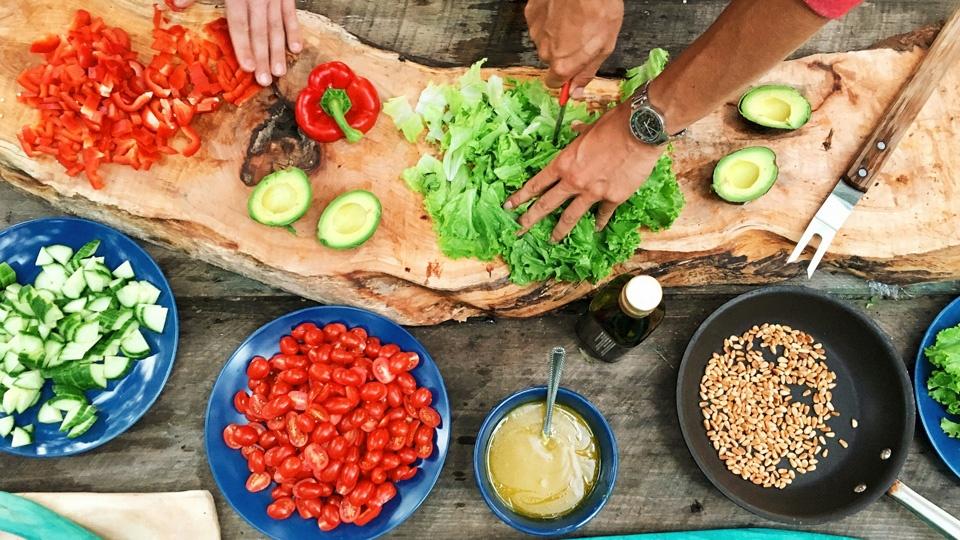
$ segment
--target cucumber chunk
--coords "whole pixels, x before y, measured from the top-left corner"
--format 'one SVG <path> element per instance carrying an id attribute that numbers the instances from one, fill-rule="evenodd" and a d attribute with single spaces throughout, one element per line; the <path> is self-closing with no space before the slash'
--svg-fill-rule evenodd
<path id="1" fill-rule="evenodd" d="M 8 263 L 4 262 L 0 262 L 0 289 L 4 289 L 17 282 L 17 277 L 16 273 Z"/>
<path id="2" fill-rule="evenodd" d="M 37 416 L 37 422 L 48 424 L 62 422 L 63 418 L 62 412 L 58 409 L 51 405 L 49 401 L 40 406 Z"/>
<path id="3" fill-rule="evenodd" d="M 14 416 L 7 416 L 0 419 L 0 437 L 5 437 L 9 435 L 12 431 L 14 427 Z"/>
<path id="4" fill-rule="evenodd" d="M 103 365 L 104 366 L 103 373 L 106 378 L 112 380 L 124 377 L 126 375 L 131 371 L 134 363 L 131 359 L 121 356 L 106 356 Z"/>
<path id="5" fill-rule="evenodd" d="M 66 298 L 73 299 L 79 298 L 85 290 L 86 286 L 82 270 L 75 270 L 65 282 L 62 287 L 61 292 Z"/>
<path id="6" fill-rule="evenodd" d="M 61 245 L 51 245 L 44 248 L 47 254 L 48 254 L 58 263 L 65 266 L 70 260 L 74 253 L 71 247 Z"/>
<path id="7" fill-rule="evenodd" d="M 148 329 L 157 333 L 162 333 L 164 329 L 168 311 L 166 307 L 155 305 L 146 305 L 142 304 L 137 306 L 136 311 L 137 318 L 142 325 Z"/>
<path id="8" fill-rule="evenodd" d="M 34 282 L 34 287 L 43 290 L 48 290 L 55 293 L 60 293 L 68 278 L 68 274 L 62 265 L 56 263 L 52 263 L 43 267 Z"/>
<path id="9" fill-rule="evenodd" d="M 67 438 L 73 439 L 81 436 L 89 430 L 96 422 L 98 418 L 95 413 L 92 416 L 75 426 L 67 433 Z"/>
<path id="10" fill-rule="evenodd" d="M 25 372 L 17 377 L 14 383 L 15 386 L 23 389 L 34 390 L 39 390 L 44 385 L 44 379 L 39 370 L 34 370 Z"/>
<path id="11" fill-rule="evenodd" d="M 142 280 L 138 282 L 140 290 L 139 295 L 138 304 L 156 304 L 160 296 L 161 291 L 153 285 L 147 281 Z"/>
<path id="12" fill-rule="evenodd" d="M 123 279 L 133 279 L 135 276 L 131 263 L 129 261 L 125 261 L 112 271 L 112 275 L 116 278 Z"/>
<path id="13" fill-rule="evenodd" d="M 123 354 L 129 358 L 138 359 L 145 358 L 150 355 L 150 348 L 142 334 L 139 330 L 135 330 L 131 335 L 127 337 L 121 342 L 120 349 Z"/>
<path id="14" fill-rule="evenodd" d="M 33 443 L 32 425 L 30 430 L 18 426 L 13 429 L 12 436 L 11 447 L 16 448 L 29 445 Z"/>
<path id="15" fill-rule="evenodd" d="M 45 266 L 54 263 L 55 261 L 49 253 L 45 247 L 41 247 L 38 253 L 35 263 L 36 266 Z"/>
<path id="16" fill-rule="evenodd" d="M 118 302 L 123 306 L 128 308 L 132 308 L 139 303 L 140 295 L 140 287 L 139 282 L 132 282 L 127 284 L 119 290 L 117 291 L 116 296 Z"/>

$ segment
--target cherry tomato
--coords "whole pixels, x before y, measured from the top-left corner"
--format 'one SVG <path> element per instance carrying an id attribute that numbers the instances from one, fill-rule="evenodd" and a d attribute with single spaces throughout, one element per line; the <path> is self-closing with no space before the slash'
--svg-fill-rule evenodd
<path id="1" fill-rule="evenodd" d="M 363 405 L 364 410 L 366 410 L 369 417 L 379 420 L 383 418 L 387 407 L 385 403 L 379 402 L 368 402 Z"/>
<path id="2" fill-rule="evenodd" d="M 383 450 L 374 450 L 368 449 L 359 463 L 360 469 L 365 472 L 372 470 L 379 465 L 383 457 Z"/>
<path id="3" fill-rule="evenodd" d="M 295 455 L 292 455 L 285 458 L 278 468 L 278 470 L 283 476 L 291 478 L 296 477 L 300 472 L 302 464 L 300 458 Z"/>
<path id="4" fill-rule="evenodd" d="M 361 327 L 356 327 L 352 329 L 351 328 L 350 333 L 358 337 L 361 341 L 366 342 L 368 335 L 365 329 Z"/>
<path id="5" fill-rule="evenodd" d="M 370 473 L 369 477 L 372 482 L 379 485 L 383 483 L 387 480 L 388 476 L 386 470 L 382 467 L 375 467 Z"/>
<path id="6" fill-rule="evenodd" d="M 305 344 L 309 346 L 314 347 L 321 345 L 325 341 L 324 335 L 321 331 L 312 329 L 307 331 L 304 335 L 304 340 Z"/>
<path id="7" fill-rule="evenodd" d="M 256 429 L 248 425 L 238 426 L 234 431 L 234 436 L 236 443 L 244 447 L 256 444 L 259 439 L 259 434 Z"/>
<path id="8" fill-rule="evenodd" d="M 367 339 L 365 348 L 364 353 L 367 358 L 373 359 L 377 358 L 380 354 L 381 348 L 381 344 L 379 339 L 375 337 L 371 337 Z"/>
<path id="9" fill-rule="evenodd" d="M 354 525 L 361 526 L 361 527 L 367 525 L 381 513 L 381 507 L 377 505 L 368 505 L 354 521 Z"/>
<path id="10" fill-rule="evenodd" d="M 360 460 L 360 450 L 359 446 L 353 446 L 348 449 L 347 454 L 345 458 L 345 462 L 350 463 L 358 463 Z"/>
<path id="11" fill-rule="evenodd" d="M 313 431 L 316 427 L 317 422 L 311 415 L 303 414 L 298 416 L 296 422 L 297 427 L 301 432 L 305 433 L 309 433 Z"/>
<path id="12" fill-rule="evenodd" d="M 282 484 L 277 486 L 271 491 L 270 495 L 273 500 L 280 499 L 278 498 L 288 497 L 292 496 L 292 487 L 288 484 Z"/>
<path id="13" fill-rule="evenodd" d="M 258 380 L 266 378 L 270 374 L 271 368 L 270 364 L 262 357 L 256 355 L 250 362 L 247 367 L 247 375 L 249 379 Z"/>
<path id="14" fill-rule="evenodd" d="M 312 443 L 304 447 L 302 454 L 303 460 L 307 467 L 313 472 L 321 472 L 329 464 L 329 458 L 327 452 L 318 443 Z"/>
<path id="15" fill-rule="evenodd" d="M 277 416 L 267 421 L 267 427 L 271 430 L 275 432 L 280 436 L 279 431 L 284 429 L 285 423 L 285 416 Z"/>
<path id="16" fill-rule="evenodd" d="M 418 457 L 422 459 L 427 459 L 432 455 L 434 447 L 433 443 L 434 442 L 430 441 L 424 444 L 418 444 L 416 448 L 416 452 Z"/>
<path id="17" fill-rule="evenodd" d="M 273 519 L 280 520 L 286 519 L 290 517 L 296 508 L 293 499 L 284 497 L 276 500 L 267 506 L 267 515 Z"/>
<path id="18" fill-rule="evenodd" d="M 280 352 L 285 355 L 295 355 L 299 353 L 300 349 L 299 345 L 294 337 L 290 336 L 284 336 L 280 339 L 279 346 Z"/>
<path id="19" fill-rule="evenodd" d="M 403 448 L 396 453 L 402 464 L 407 465 L 411 464 L 417 460 L 417 454 L 415 450 L 411 448 Z"/>
<path id="20" fill-rule="evenodd" d="M 275 468 L 279 466 L 285 458 L 295 453 L 293 447 L 285 445 L 279 445 L 270 449 L 265 452 L 265 464 L 269 467 Z"/>
<path id="21" fill-rule="evenodd" d="M 388 359 L 401 351 L 398 345 L 392 344 L 381 345 L 380 356 Z"/>
<path id="22" fill-rule="evenodd" d="M 312 434 L 316 442 L 321 444 L 330 441 L 336 437 L 338 432 L 335 425 L 328 421 L 324 422 L 321 422 L 315 429 Z"/>
<path id="23" fill-rule="evenodd" d="M 264 418 L 262 410 L 266 403 L 266 401 L 262 395 L 256 393 L 249 397 L 247 404 L 247 413 L 260 418 Z"/>
<path id="24" fill-rule="evenodd" d="M 308 369 L 308 375 L 311 380 L 319 382 L 328 382 L 332 379 L 333 368 L 329 365 L 325 363 L 313 363 Z"/>
<path id="25" fill-rule="evenodd" d="M 247 404 L 249 400 L 249 396 L 246 392 L 241 390 L 236 393 L 233 400 L 234 406 L 238 413 L 245 414 L 247 411 Z"/>
<path id="26" fill-rule="evenodd" d="M 388 359 L 382 356 L 374 360 L 372 367 L 373 374 L 376 379 L 377 380 L 384 384 L 388 384 L 394 380 L 396 374 L 390 368 Z"/>
<path id="27" fill-rule="evenodd" d="M 346 463 L 342 468 L 336 486 L 336 492 L 341 495 L 346 495 L 352 491 L 357 484 L 360 474 L 359 466 L 355 463 Z"/>
<path id="28" fill-rule="evenodd" d="M 356 387 L 362 384 L 362 377 L 355 371 L 339 367 L 334 369 L 332 379 L 339 384 L 346 386 L 351 386 Z"/>
<path id="29" fill-rule="evenodd" d="M 229 448 L 234 449 L 240 449 L 243 445 L 238 442 L 236 438 L 236 432 L 240 426 L 234 424 L 230 424 L 223 430 L 223 439 L 225 443 Z"/>
<path id="30" fill-rule="evenodd" d="M 432 443 L 434 435 L 434 428 L 425 425 L 421 425 L 417 430 L 415 435 L 414 442 L 416 446 L 424 445 L 428 443 Z"/>
<path id="31" fill-rule="evenodd" d="M 296 386 L 300 385 L 306 382 L 308 378 L 308 374 L 306 370 L 301 368 L 293 368 L 282 372 L 279 374 L 278 379 L 291 385 Z"/>
<path id="32" fill-rule="evenodd" d="M 386 447 L 386 445 L 389 441 L 390 436 L 388 430 L 384 428 L 378 428 L 369 434 L 367 438 L 367 448 L 370 450 L 381 450 Z"/>
<path id="33" fill-rule="evenodd" d="M 293 390 L 293 385 L 283 380 L 278 377 L 274 382 L 270 390 L 269 396 L 271 399 L 282 395 L 285 396 L 291 391 Z"/>
<path id="34" fill-rule="evenodd" d="M 406 436 L 405 442 L 405 446 L 409 447 L 413 446 L 415 442 L 415 438 L 417 430 L 421 427 L 421 423 L 419 420 L 415 420 L 411 422 Z"/>
<path id="35" fill-rule="evenodd" d="M 349 399 L 340 397 L 334 397 L 327 399 L 324 403 L 324 407 L 332 414 L 338 414 L 343 415 L 351 411 L 356 406 Z"/>
<path id="36" fill-rule="evenodd" d="M 330 461 L 327 467 L 321 472 L 319 480 L 328 483 L 334 483 L 338 480 L 343 463 L 342 461 Z"/>
<path id="37" fill-rule="evenodd" d="M 328 341 L 332 341 L 336 338 L 341 334 L 345 333 L 347 329 L 343 324 L 337 323 L 331 323 L 323 327 L 323 333 L 325 337 Z"/>
<path id="38" fill-rule="evenodd" d="M 418 410 L 419 417 L 423 424 L 432 428 L 435 428 L 439 426 L 441 422 L 441 416 L 431 407 L 425 407 Z"/>
<path id="39" fill-rule="evenodd" d="M 398 482 L 412 478 L 416 473 L 417 469 L 406 465 L 400 465 L 388 474 L 390 478 L 393 482 Z"/>
<path id="40" fill-rule="evenodd" d="M 431 405 L 433 396 L 430 390 L 426 388 L 419 388 L 411 395 L 410 400 L 411 404 L 418 409 Z"/>
<path id="41" fill-rule="evenodd" d="M 397 492 L 393 483 L 387 482 L 379 485 L 370 501 L 370 503 L 382 506 L 384 505 L 395 497 Z"/>
<path id="42" fill-rule="evenodd" d="M 409 372 L 413 370 L 418 366 L 420 362 L 420 358 L 418 354 L 414 352 L 406 352 L 402 353 L 406 358 L 407 364 L 405 370 Z"/>
<path id="43" fill-rule="evenodd" d="M 391 452 L 384 452 L 380 465 L 384 470 L 389 471 L 395 468 L 400 465 L 400 460 L 398 456 L 395 452 L 389 451 Z"/>
<path id="44" fill-rule="evenodd" d="M 342 459 L 346 454 L 347 449 L 349 445 L 348 441 L 341 435 L 338 435 L 330 442 L 327 448 L 327 451 L 331 459 Z"/>
<path id="45" fill-rule="evenodd" d="M 403 396 L 402 392 L 397 384 L 393 383 L 387 385 L 386 403 L 391 408 L 397 408 L 403 406 Z"/>
<path id="46" fill-rule="evenodd" d="M 291 333 L 291 336 L 299 342 L 303 341 L 307 332 L 310 330 L 316 329 L 316 326 L 311 323 L 302 323 L 294 328 Z"/>
<path id="47" fill-rule="evenodd" d="M 321 516 L 318 520 L 318 525 L 321 530 L 325 532 L 331 531 L 337 528 L 341 523 L 338 506 L 332 503 L 328 503 L 323 506 Z"/>
<path id="48" fill-rule="evenodd" d="M 246 482 L 246 489 L 251 492 L 258 492 L 265 489 L 269 486 L 271 479 L 268 474 L 262 472 L 260 473 L 252 473 L 248 478 Z"/>
<path id="49" fill-rule="evenodd" d="M 293 495 L 298 498 L 307 499 L 315 499 L 321 497 L 321 488 L 319 483 L 315 479 L 310 478 L 299 481 L 295 484 L 293 490 Z"/>
<path id="50" fill-rule="evenodd" d="M 352 333 L 345 333 L 340 338 L 340 342 L 344 348 L 351 350 L 357 349 L 360 345 L 362 341 L 359 337 Z"/>
<path id="51" fill-rule="evenodd" d="M 337 364 L 349 364 L 354 361 L 355 355 L 347 350 L 334 348 L 330 354 L 330 361 Z"/>
<path id="52" fill-rule="evenodd" d="M 372 379 L 372 375 L 370 371 L 370 366 L 372 366 L 372 361 L 369 366 L 362 363 L 370 361 L 362 357 L 355 360 L 354 365 L 349 369 L 359 377 L 359 381 L 357 387 L 366 383 L 368 379 Z"/>
<path id="53" fill-rule="evenodd" d="M 395 380 L 404 395 L 411 395 L 416 391 L 417 387 L 416 381 L 410 373 L 406 372 L 398 373 Z"/>
<path id="54" fill-rule="evenodd" d="M 264 450 L 256 449 L 247 456 L 248 470 L 252 473 L 261 473 L 265 471 L 264 454 Z"/>
<path id="55" fill-rule="evenodd" d="M 286 427 L 288 439 L 291 445 L 297 448 L 301 448 L 307 445 L 309 441 L 309 437 L 308 433 L 300 429 L 299 415 L 292 411 L 287 413 L 286 420 Z M 305 417 L 309 420 L 312 421 L 309 417 Z"/>
<path id="56" fill-rule="evenodd" d="M 298 511 L 302 505 L 303 510 L 300 515 L 306 514 L 303 519 L 316 518 L 322 514 L 323 504 L 318 498 L 313 498 L 311 499 L 300 499 L 298 502 Z"/>
<path id="57" fill-rule="evenodd" d="M 268 450 L 272 448 L 277 445 L 278 441 L 275 433 L 271 431 L 266 431 L 261 434 L 258 442 L 259 446 L 265 450 Z"/>
<path id="58" fill-rule="evenodd" d="M 374 493 L 377 487 L 369 480 L 361 480 L 356 484 L 355 488 L 351 491 L 347 497 L 352 503 L 359 507 L 364 505 Z"/>
<path id="59" fill-rule="evenodd" d="M 409 417 L 415 418 L 418 417 L 417 407 L 414 406 L 411 401 L 411 395 L 404 396 L 403 403 L 404 409 Z"/>
<path id="60" fill-rule="evenodd" d="M 408 363 L 404 353 L 398 353 L 389 359 L 388 364 L 389 368 L 394 374 L 398 374 L 405 373 Z"/>
<path id="61" fill-rule="evenodd" d="M 262 416 L 266 418 L 275 418 L 284 415 L 293 408 L 293 403 L 290 397 L 284 394 L 273 397 L 262 409 Z"/>
<path id="62" fill-rule="evenodd" d="M 341 522 L 346 523 L 353 523 L 359 515 L 359 508 L 348 500 L 346 499 L 341 501 L 339 509 Z"/>
<path id="63" fill-rule="evenodd" d="M 398 436 L 405 437 L 410 429 L 410 424 L 403 420 L 398 419 L 391 422 L 388 427 L 389 431 L 392 436 Z"/>
<path id="64" fill-rule="evenodd" d="M 387 394 L 387 386 L 381 382 L 375 381 L 364 384 L 360 389 L 360 399 L 367 402 L 377 402 L 383 400 Z"/>

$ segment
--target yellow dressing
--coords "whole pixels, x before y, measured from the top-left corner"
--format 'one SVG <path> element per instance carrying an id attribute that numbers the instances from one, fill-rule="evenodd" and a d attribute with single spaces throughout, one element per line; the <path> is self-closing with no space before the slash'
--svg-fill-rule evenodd
<path id="1" fill-rule="evenodd" d="M 599 453 L 594 435 L 585 421 L 571 409 L 558 404 L 554 411 L 552 436 L 548 439 L 541 434 L 546 405 L 542 402 L 524 404 L 511 411 L 495 428 L 487 450 L 487 464 L 491 483 L 500 499 L 516 513 L 532 518 L 545 519 L 559 517 L 575 509 L 590 493 L 596 482 L 599 469 Z"/>

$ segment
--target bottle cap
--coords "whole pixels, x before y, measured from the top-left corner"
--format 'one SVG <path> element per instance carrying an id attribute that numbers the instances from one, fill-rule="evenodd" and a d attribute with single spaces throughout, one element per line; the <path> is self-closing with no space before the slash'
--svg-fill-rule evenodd
<path id="1" fill-rule="evenodd" d="M 654 277 L 646 275 L 642 275 L 631 278 L 621 291 L 620 304 L 624 312 L 633 317 L 643 317 L 654 311 L 661 304 L 663 297 L 662 287 Z"/>

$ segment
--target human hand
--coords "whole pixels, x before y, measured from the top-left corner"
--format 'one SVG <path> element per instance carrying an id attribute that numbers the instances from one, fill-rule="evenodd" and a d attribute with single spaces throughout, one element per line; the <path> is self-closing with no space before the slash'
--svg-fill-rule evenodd
<path id="1" fill-rule="evenodd" d="M 280 77 L 286 73 L 286 48 L 297 54 L 303 49 L 294 0 L 226 0 L 226 12 L 231 40 L 240 66 L 245 71 L 255 73 L 257 82 L 264 87 L 271 84 L 273 76 Z M 193 4 L 196 0 L 174 0 L 174 5 L 181 9 Z"/>
<path id="2" fill-rule="evenodd" d="M 549 164 L 506 201 L 504 208 L 508 210 L 518 207 L 536 196 L 540 198 L 520 217 L 521 234 L 569 200 L 573 199 L 563 212 L 552 234 L 552 241 L 560 241 L 571 231 L 583 215 L 599 203 L 596 222 L 598 231 L 603 229 L 612 217 L 617 207 L 631 197 L 649 176 L 662 152 L 663 148 L 641 143 L 629 133 L 628 122 L 630 111 L 629 105 L 623 104 L 607 113 L 592 126 L 576 126 L 581 134 Z"/>
<path id="3" fill-rule="evenodd" d="M 582 98 L 584 87 L 592 80 L 603 61 L 613 52 L 622 23 L 624 12 L 623 0 L 529 0 L 525 8 L 525 15 L 532 40 L 536 45 L 539 56 L 549 67 L 545 82 L 549 87 L 558 88 L 570 79 L 572 97 Z"/>

